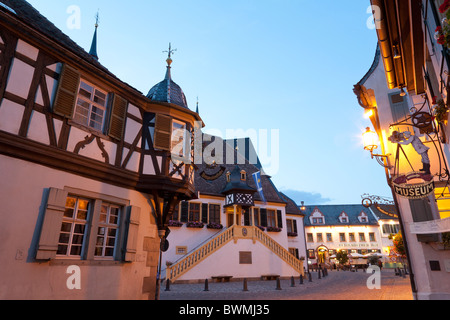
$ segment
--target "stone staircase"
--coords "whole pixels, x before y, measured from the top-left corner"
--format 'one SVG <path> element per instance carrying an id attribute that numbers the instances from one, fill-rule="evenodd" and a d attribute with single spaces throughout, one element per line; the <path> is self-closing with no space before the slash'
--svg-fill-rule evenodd
<path id="1" fill-rule="evenodd" d="M 231 241 L 235 241 L 236 242 L 244 239 L 253 241 L 253 243 L 260 242 L 300 274 L 304 275 L 303 262 L 297 258 L 263 231 L 256 227 L 250 226 L 236 226 L 236 225 L 227 229 L 196 249 L 185 257 L 172 265 L 166 268 L 166 279 L 172 282 L 176 281 L 177 279 L 203 261 L 212 254 L 217 251 Z"/>

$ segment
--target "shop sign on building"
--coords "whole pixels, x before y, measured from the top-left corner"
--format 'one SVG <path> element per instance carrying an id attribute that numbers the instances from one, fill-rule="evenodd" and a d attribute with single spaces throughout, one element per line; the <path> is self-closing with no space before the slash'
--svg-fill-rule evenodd
<path id="1" fill-rule="evenodd" d="M 415 172 L 397 176 L 393 181 L 393 185 L 395 193 L 405 198 L 412 199 L 420 199 L 426 197 L 434 191 L 435 187 L 433 179 L 431 175 Z M 409 183 L 413 181 L 418 179 L 423 182 L 417 183 Z"/>

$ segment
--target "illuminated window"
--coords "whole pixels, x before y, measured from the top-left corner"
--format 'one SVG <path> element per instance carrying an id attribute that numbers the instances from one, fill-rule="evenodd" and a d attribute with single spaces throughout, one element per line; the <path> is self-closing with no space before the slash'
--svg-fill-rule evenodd
<path id="1" fill-rule="evenodd" d="M 361 242 L 365 242 L 366 241 L 365 234 L 366 233 L 359 233 L 359 241 Z"/>
<path id="2" fill-rule="evenodd" d="M 323 242 L 323 234 L 321 233 L 317 233 L 317 242 Z"/>
<path id="3" fill-rule="evenodd" d="M 355 242 L 356 241 L 355 236 L 355 234 L 353 233 L 349 233 L 349 241 L 351 242 Z"/>
<path id="4" fill-rule="evenodd" d="M 63 221 L 60 233 L 57 255 L 61 256 L 76 257 L 76 256 L 81 257 L 83 248 L 85 244 L 85 240 L 90 204 L 90 200 L 69 196 L 66 201 L 66 208 L 63 217 Z"/>
<path id="5" fill-rule="evenodd" d="M 436 200 L 441 219 L 449 218 L 450 216 L 450 193 L 448 187 L 444 188 L 436 188 L 435 191 Z"/>

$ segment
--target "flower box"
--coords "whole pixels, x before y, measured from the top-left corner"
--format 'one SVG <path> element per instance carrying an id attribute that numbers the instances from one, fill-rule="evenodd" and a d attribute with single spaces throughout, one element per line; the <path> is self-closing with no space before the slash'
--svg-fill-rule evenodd
<path id="1" fill-rule="evenodd" d="M 281 232 L 282 230 L 281 228 L 275 227 L 267 227 L 267 232 Z"/>
<path id="2" fill-rule="evenodd" d="M 265 228 L 261 226 L 257 226 L 257 229 L 258 227 L 261 231 L 265 231 Z"/>
<path id="3" fill-rule="evenodd" d="M 196 228 L 200 229 L 204 227 L 204 224 L 201 222 L 189 222 L 185 225 L 189 228 Z"/>
<path id="4" fill-rule="evenodd" d="M 298 233 L 294 232 L 288 232 L 288 237 L 297 237 L 298 235 Z"/>
<path id="5" fill-rule="evenodd" d="M 179 227 L 183 226 L 183 223 L 179 221 L 170 220 L 169 223 L 169 225 L 167 226 L 172 227 Z"/>
<path id="6" fill-rule="evenodd" d="M 210 229 L 214 229 L 218 230 L 223 229 L 223 225 L 221 224 L 215 223 L 211 223 L 207 225 L 207 228 Z"/>

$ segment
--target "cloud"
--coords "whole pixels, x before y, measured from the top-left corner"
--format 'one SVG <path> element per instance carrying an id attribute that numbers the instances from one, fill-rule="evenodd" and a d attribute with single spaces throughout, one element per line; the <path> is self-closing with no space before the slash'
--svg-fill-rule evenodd
<path id="1" fill-rule="evenodd" d="M 332 201 L 332 199 L 323 197 L 320 193 L 307 192 L 303 191 L 296 190 L 290 189 L 285 189 L 281 191 L 297 203 L 297 205 L 300 205 L 303 200 L 306 206 L 307 205 L 319 205 L 326 204 Z"/>

